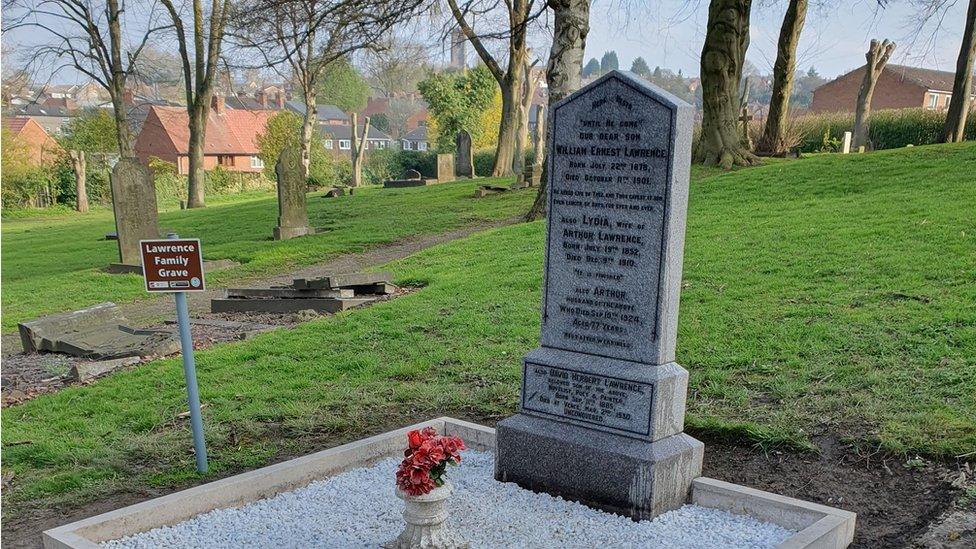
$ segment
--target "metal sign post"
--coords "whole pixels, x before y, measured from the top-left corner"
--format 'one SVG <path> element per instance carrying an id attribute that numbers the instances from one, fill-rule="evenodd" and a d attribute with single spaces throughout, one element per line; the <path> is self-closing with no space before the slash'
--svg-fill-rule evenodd
<path id="1" fill-rule="evenodd" d="M 182 353 L 183 368 L 187 387 L 187 393 L 197 471 L 204 474 L 208 469 L 207 456 L 194 358 L 186 291 L 204 291 L 202 256 L 199 239 L 188 239 L 180 240 L 175 233 L 170 233 L 167 240 L 146 240 L 140 241 L 144 277 L 147 291 L 152 293 L 161 292 L 174 294 Z"/>

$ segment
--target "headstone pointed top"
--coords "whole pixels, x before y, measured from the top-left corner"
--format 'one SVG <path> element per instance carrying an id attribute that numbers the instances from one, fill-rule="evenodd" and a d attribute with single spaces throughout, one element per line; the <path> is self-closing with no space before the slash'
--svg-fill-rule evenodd
<path id="1" fill-rule="evenodd" d="M 632 72 L 628 71 L 615 70 L 607 73 L 581 88 L 569 96 L 559 101 L 551 108 L 555 111 L 564 104 L 582 98 L 588 91 L 606 85 L 610 81 L 616 81 L 632 87 L 662 104 L 673 110 L 682 108 L 693 109 L 692 105 L 660 87 L 651 83 Z"/>

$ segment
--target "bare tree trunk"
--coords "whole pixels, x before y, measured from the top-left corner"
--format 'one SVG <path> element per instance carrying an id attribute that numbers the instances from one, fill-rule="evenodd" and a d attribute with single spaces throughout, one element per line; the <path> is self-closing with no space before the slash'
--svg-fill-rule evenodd
<path id="1" fill-rule="evenodd" d="M 204 106 L 193 109 L 188 124 L 189 128 L 188 153 L 188 193 L 187 208 L 198 208 L 205 207 L 205 182 L 204 149 L 206 126 L 206 120 L 209 109 L 209 97 L 207 102 Z"/>
<path id="2" fill-rule="evenodd" d="M 72 150 L 69 153 L 76 181 L 76 211 L 83 213 L 87 213 L 89 209 L 86 187 L 86 160 L 84 151 Z"/>
<path id="3" fill-rule="evenodd" d="M 355 112 L 351 114 L 352 130 L 351 150 L 352 158 L 352 178 L 351 187 L 358 187 L 362 185 L 362 164 L 365 154 L 365 148 L 368 141 L 368 135 L 370 124 L 370 117 L 365 117 L 364 128 L 361 139 L 358 132 L 358 116 Z"/>
<path id="4" fill-rule="evenodd" d="M 774 65 L 772 91 L 768 115 L 762 136 L 756 146 L 756 150 L 768 154 L 778 154 L 786 152 L 787 146 L 783 141 L 789 112 L 789 101 L 792 91 L 796 62 L 796 51 L 801 32 L 804 25 L 808 0 L 790 0 L 783 22 L 779 38 L 777 57 Z"/>
<path id="5" fill-rule="evenodd" d="M 554 13 L 553 39 L 547 68 L 546 79 L 548 86 L 548 113 L 552 112 L 553 105 L 580 87 L 586 39 L 589 29 L 589 21 L 590 5 L 589 0 L 548 0 L 548 6 Z M 544 169 L 538 192 L 532 206 L 525 216 L 526 222 L 542 218 L 546 214 L 547 176 Z"/>
<path id="6" fill-rule="evenodd" d="M 866 61 L 864 78 L 859 90 L 856 105 L 853 139 L 853 147 L 857 150 L 862 146 L 869 147 L 869 141 L 871 102 L 876 83 L 896 46 L 893 42 L 886 39 L 880 44 L 876 39 L 871 41 L 869 50 L 865 53 Z"/>
<path id="7" fill-rule="evenodd" d="M 314 128 L 317 121 L 316 93 L 313 87 L 309 86 L 304 93 L 306 108 L 303 120 L 300 146 L 304 178 L 308 178 L 310 171 L 310 164 L 312 140 Z"/>
<path id="8" fill-rule="evenodd" d="M 960 142 L 964 139 L 966 122 L 970 108 L 970 97 L 972 90 L 974 59 L 976 55 L 976 0 L 970 0 L 967 15 L 965 28 L 958 58 L 953 88 L 943 134 L 943 141 L 948 142 Z"/>
<path id="9" fill-rule="evenodd" d="M 495 58 L 483 44 L 480 38 L 469 25 L 455 0 L 448 0 L 449 7 L 462 32 L 472 45 L 500 86 L 502 95 L 502 113 L 495 159 L 492 172 L 493 178 L 510 174 L 512 170 L 518 129 L 517 110 L 519 109 L 525 60 L 527 56 L 526 34 L 529 4 L 526 0 L 513 0 L 506 2 L 509 18 L 509 35 L 508 40 L 509 52 L 507 69 L 503 71 Z"/>
<path id="10" fill-rule="evenodd" d="M 696 160 L 707 165 L 717 165 L 729 170 L 733 165 L 751 165 L 759 162 L 758 158 L 745 148 L 737 128 L 740 109 L 738 92 L 746 53 L 749 43 L 749 20 L 751 9 L 751 0 L 711 0 L 705 40 L 701 58 L 701 83 L 703 98 L 703 113 L 701 137 L 695 154 Z"/>
<path id="11" fill-rule="evenodd" d="M 546 126 L 546 108 L 540 105 L 537 114 L 537 121 L 534 142 L 534 166 L 539 169 L 543 166 L 545 158 Z"/>
<path id="12" fill-rule="evenodd" d="M 515 155 L 516 139 L 518 131 L 518 86 L 510 78 L 506 78 L 502 85 L 502 113 L 499 128 L 498 142 L 496 148 L 496 154 L 491 176 L 498 177 L 509 175 L 512 171 Z"/>
<path id="13" fill-rule="evenodd" d="M 526 62 L 523 69 L 522 80 L 523 84 L 521 98 L 518 107 L 518 133 L 516 138 L 515 153 L 513 169 L 516 175 L 517 187 L 525 183 L 525 154 L 530 143 L 528 134 L 529 126 L 530 111 L 538 80 L 532 77 L 531 72 L 534 65 Z"/>

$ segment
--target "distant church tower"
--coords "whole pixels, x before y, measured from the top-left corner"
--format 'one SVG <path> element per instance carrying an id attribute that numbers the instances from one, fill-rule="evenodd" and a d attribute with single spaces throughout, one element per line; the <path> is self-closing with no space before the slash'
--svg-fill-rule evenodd
<path id="1" fill-rule="evenodd" d="M 450 47 L 450 67 L 455 68 L 466 68 L 467 64 L 466 59 L 466 49 L 467 41 L 460 29 L 451 30 L 450 38 L 451 42 Z"/>

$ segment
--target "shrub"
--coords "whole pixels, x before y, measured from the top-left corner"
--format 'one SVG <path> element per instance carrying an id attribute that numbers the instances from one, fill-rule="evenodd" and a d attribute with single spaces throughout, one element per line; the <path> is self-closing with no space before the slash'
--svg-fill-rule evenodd
<path id="1" fill-rule="evenodd" d="M 473 160 L 475 174 L 482 177 L 491 175 L 494 165 L 496 149 L 492 148 L 493 149 L 484 149 L 473 152 Z"/>
<path id="2" fill-rule="evenodd" d="M 880 110 L 872 113 L 870 123 L 870 139 L 875 150 L 899 148 L 909 145 L 922 145 L 939 143 L 946 116 L 946 112 L 918 108 L 914 109 Z M 844 132 L 853 131 L 854 113 L 823 113 L 806 115 L 797 118 L 796 122 L 805 136 L 800 145 L 801 152 L 818 152 L 826 149 L 833 150 L 842 142 Z M 965 134 L 967 140 L 976 139 L 976 117 L 970 117 L 967 123 Z"/>
<path id="3" fill-rule="evenodd" d="M 418 171 L 425 177 L 432 178 L 436 176 L 436 154 L 430 151 L 420 151 L 400 150 L 398 153 L 399 172 L 394 175 L 401 177 L 406 170 L 411 169 Z"/>
<path id="4" fill-rule="evenodd" d="M 218 165 L 212 170 L 205 172 L 205 192 L 209 194 L 223 194 L 228 192 L 231 187 L 235 184 L 237 178 L 232 174 Z"/>

